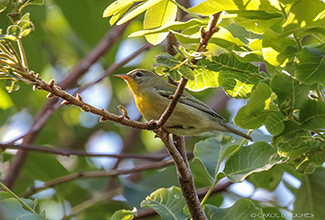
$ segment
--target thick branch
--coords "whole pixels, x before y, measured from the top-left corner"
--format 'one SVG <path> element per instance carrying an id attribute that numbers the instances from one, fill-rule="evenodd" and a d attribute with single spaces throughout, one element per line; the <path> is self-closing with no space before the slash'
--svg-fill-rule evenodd
<path id="1" fill-rule="evenodd" d="M 81 172 L 74 174 L 66 176 L 44 183 L 44 185 L 40 187 L 33 186 L 27 191 L 20 195 L 22 197 L 28 197 L 42 190 L 49 189 L 47 188 L 52 188 L 60 184 L 72 181 L 77 179 L 84 178 L 106 177 L 110 177 L 115 176 L 128 174 L 138 172 L 145 170 L 154 169 L 164 167 L 174 163 L 172 159 L 151 164 L 148 164 L 139 166 L 132 169 L 125 169 L 105 171 L 89 172 Z"/>
<path id="2" fill-rule="evenodd" d="M 173 159 L 175 164 L 176 164 L 177 170 L 179 174 L 179 180 L 183 194 L 193 220 L 206 220 L 207 218 L 204 213 L 197 194 L 196 191 L 194 184 L 193 176 L 190 169 L 185 161 L 185 160 L 180 153 L 173 144 L 167 132 L 166 132 L 162 130 L 157 134 L 159 136 L 165 145 Z"/>

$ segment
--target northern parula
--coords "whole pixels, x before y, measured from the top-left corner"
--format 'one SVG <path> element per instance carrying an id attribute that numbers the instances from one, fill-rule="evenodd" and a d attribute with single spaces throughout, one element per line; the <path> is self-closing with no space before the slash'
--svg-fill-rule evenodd
<path id="1" fill-rule="evenodd" d="M 225 119 L 212 110 L 209 106 L 192 96 L 188 92 L 184 91 L 173 112 L 163 127 L 166 131 L 180 136 L 197 135 L 208 132 L 215 131 L 229 132 L 243 137 L 247 139 L 252 140 L 250 136 L 234 128 L 226 123 Z M 132 92 L 135 99 L 135 103 L 141 114 L 146 120 L 158 120 L 167 107 L 170 101 L 170 96 L 174 94 L 177 87 L 171 84 L 170 84 L 153 72 L 143 69 L 136 69 L 124 75 L 120 74 L 114 75 L 125 80 Z"/>

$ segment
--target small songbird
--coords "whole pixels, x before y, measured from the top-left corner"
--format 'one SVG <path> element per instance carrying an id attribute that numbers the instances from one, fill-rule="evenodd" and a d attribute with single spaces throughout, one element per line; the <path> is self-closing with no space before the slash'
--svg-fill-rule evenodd
<path id="1" fill-rule="evenodd" d="M 212 110 L 209 106 L 192 96 L 188 92 L 184 91 L 173 112 L 163 127 L 168 132 L 181 136 L 186 136 L 199 135 L 203 133 L 214 131 L 230 132 L 243 137 L 249 140 L 253 140 L 250 136 L 234 128 L 226 123 L 225 119 Z M 153 72 L 143 69 L 136 69 L 126 74 L 117 74 L 116 76 L 125 80 L 134 96 L 136 105 L 143 117 L 147 120 L 158 120 L 167 107 L 170 101 L 170 96 L 174 94 L 177 88 L 175 85 L 170 84 Z"/>

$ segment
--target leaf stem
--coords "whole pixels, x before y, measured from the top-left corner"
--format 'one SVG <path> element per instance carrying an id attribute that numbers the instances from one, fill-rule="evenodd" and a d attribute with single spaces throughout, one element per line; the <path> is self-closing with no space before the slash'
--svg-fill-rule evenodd
<path id="1" fill-rule="evenodd" d="M 295 35 L 297 34 L 293 34 L 298 46 L 301 51 L 302 49 L 302 45 L 300 39 Z"/>
<path id="2" fill-rule="evenodd" d="M 19 201 L 25 209 L 35 214 L 36 215 L 38 214 L 22 200 L 12 191 L 1 182 L 0 181 L 0 186 L 8 193 L 13 197 Z"/>
<path id="3" fill-rule="evenodd" d="M 24 50 L 21 39 L 19 37 L 17 40 L 17 44 L 19 49 L 20 55 L 22 62 L 22 67 L 28 71 L 28 66 L 27 61 Z"/>
<path id="4" fill-rule="evenodd" d="M 213 190 L 217 183 L 218 183 L 219 179 L 216 177 L 214 182 L 211 186 L 208 191 L 205 195 L 201 202 L 201 206 L 203 206 L 207 200 L 208 198 L 211 194 Z"/>
<path id="5" fill-rule="evenodd" d="M 319 135 L 319 136 L 323 138 L 323 140 L 325 140 L 325 136 L 318 131 L 316 130 L 313 131 Z"/>

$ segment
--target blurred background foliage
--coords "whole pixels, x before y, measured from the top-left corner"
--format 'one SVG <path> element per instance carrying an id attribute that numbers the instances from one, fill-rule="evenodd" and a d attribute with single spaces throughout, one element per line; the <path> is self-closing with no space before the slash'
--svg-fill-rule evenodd
<path id="1" fill-rule="evenodd" d="M 22 10 L 30 13 L 30 19 L 35 27 L 35 31 L 22 40 L 30 69 L 38 73 L 46 81 L 54 79 L 58 82 L 65 79 L 78 63 L 98 44 L 101 39 L 115 27 L 109 25 L 109 18 L 102 18 L 104 10 L 114 0 L 69 0 L 47 0 L 43 6 L 30 6 Z M 73 216 L 78 216 L 74 219 L 108 219 L 116 210 L 125 209 L 140 208 L 141 201 L 152 192 L 161 187 L 179 186 L 174 165 L 158 169 L 146 170 L 132 174 L 107 177 L 81 178 L 61 184 L 41 192 L 29 194 L 30 198 L 39 200 L 35 210 L 40 214 L 44 209 L 48 219 L 69 219 Z M 155 138 L 152 132 L 132 129 L 110 121 L 100 123 L 98 117 L 71 106 L 66 106 L 53 112 L 47 123 L 41 130 L 33 144 L 50 148 L 84 150 L 88 152 L 111 153 L 111 154 L 126 153 L 141 155 L 160 155 L 166 153 L 160 140 Z M 267 207 L 281 207 L 284 214 L 292 211 L 294 200 L 300 186 L 304 189 L 309 182 L 293 171 L 294 167 L 285 164 L 275 166 L 270 170 L 252 174 L 241 183 L 235 183 L 210 197 L 207 203 L 226 208 L 242 197 L 250 198 L 255 203 L 265 207 L 265 213 L 279 213 L 279 209 L 273 209 Z M 31 186 L 43 186 L 45 182 L 86 171 L 108 171 L 116 169 L 129 169 L 149 163 L 145 160 L 133 159 L 125 159 L 121 160 L 105 157 L 58 156 L 42 153 L 30 152 L 13 189 L 16 194 L 24 196 Z M 4 80 L 0 80 L 0 143 L 12 142 L 27 133 L 32 125 L 34 119 L 40 112 L 47 101 L 46 92 L 38 90 L 33 91 L 31 86 L 20 82 L 20 89 L 9 94 L 5 89 L 6 85 Z M 67 89 L 70 94 L 78 88 L 95 81 L 112 65 L 118 63 L 147 43 L 143 37 L 128 38 L 129 35 L 142 29 L 143 14 L 131 21 L 110 50 L 79 79 L 77 84 Z M 137 120 L 142 120 L 136 108 L 129 90 L 123 81 L 114 77 L 108 77 L 80 93 L 84 101 L 97 107 L 106 109 L 115 114 L 120 114 L 117 106 L 121 104 L 126 107 L 131 118 Z M 222 90 L 213 88 L 192 94 L 209 105 L 229 121 L 246 102 L 242 100 L 230 99 Z M 136 68 L 152 69 L 155 56 L 166 48 L 164 43 L 143 52 L 135 59 L 118 69 L 113 73 L 125 73 Z M 197 187 L 201 189 L 210 186 L 212 181 L 203 169 L 201 161 L 195 159 L 191 164 Z M 6 150 L 1 155 L 1 174 L 6 177 L 10 162 L 16 150 Z M 0 14 L 0 28 L 4 31 L 11 23 L 5 14 L 12 9 L 8 8 Z M 193 152 L 194 144 L 203 139 L 203 137 L 186 138 L 187 151 Z M 261 136 L 266 142 L 271 142 L 271 136 L 263 128 L 254 132 L 255 137 Z M 311 174 L 310 178 L 321 190 L 323 186 L 316 177 L 323 173 L 323 169 Z M 186 8 L 197 5 L 200 1 L 184 1 L 177 1 Z M 210 44 L 209 52 L 217 54 L 225 50 Z M 147 219 L 161 219 L 157 216 L 151 216 L 141 209 L 140 213 Z M 232 41 L 242 44 L 239 40 L 229 36 Z"/>

